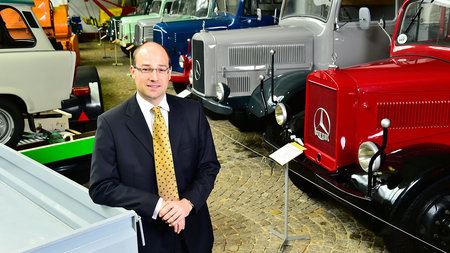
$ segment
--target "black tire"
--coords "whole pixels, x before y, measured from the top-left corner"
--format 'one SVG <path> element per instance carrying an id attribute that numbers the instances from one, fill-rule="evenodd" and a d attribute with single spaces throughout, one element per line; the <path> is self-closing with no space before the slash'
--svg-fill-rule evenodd
<path id="1" fill-rule="evenodd" d="M 178 94 L 184 90 L 185 90 L 188 85 L 187 83 L 173 82 L 173 87 L 176 93 L 177 94 Z"/>
<path id="2" fill-rule="evenodd" d="M 126 47 L 124 47 L 120 46 L 121 49 L 124 54 L 129 57 L 131 53 L 132 54 L 133 54 L 135 49 L 135 47 L 131 48 L 133 49 L 127 50 Z"/>
<path id="3" fill-rule="evenodd" d="M 412 203 L 408 203 L 406 210 L 401 214 L 399 227 L 404 230 L 438 247 L 446 252 L 450 252 L 450 231 L 449 227 L 450 223 L 450 177 L 444 177 L 444 178 L 428 187 L 424 190 L 420 192 Z M 437 250 L 394 229 L 390 229 L 385 238 L 385 242 L 391 252 L 436 252 Z"/>
<path id="4" fill-rule="evenodd" d="M 21 112 L 18 108 L 18 106 L 13 103 L 9 100 L 1 98 L 0 103 L 0 143 L 1 143 L 13 148 L 17 145 L 23 133 L 24 129 L 24 119 Z"/>

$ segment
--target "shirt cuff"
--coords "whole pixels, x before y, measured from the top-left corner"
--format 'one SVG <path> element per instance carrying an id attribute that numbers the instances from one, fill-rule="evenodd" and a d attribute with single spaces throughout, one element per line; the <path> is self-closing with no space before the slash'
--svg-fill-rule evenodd
<path id="1" fill-rule="evenodd" d="M 162 204 L 163 199 L 161 198 L 160 197 L 155 208 L 153 214 L 152 218 L 155 220 L 157 219 L 159 211 L 160 211 Z"/>

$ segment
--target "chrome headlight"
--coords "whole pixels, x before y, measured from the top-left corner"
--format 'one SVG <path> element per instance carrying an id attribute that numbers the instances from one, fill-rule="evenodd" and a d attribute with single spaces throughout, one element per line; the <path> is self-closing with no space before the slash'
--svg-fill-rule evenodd
<path id="1" fill-rule="evenodd" d="M 286 106 L 282 103 L 278 103 L 275 109 L 275 119 L 277 123 L 281 126 L 285 124 L 287 120 L 288 114 L 287 116 L 287 111 Z"/>
<path id="2" fill-rule="evenodd" d="M 375 154 L 379 150 L 378 146 L 374 143 L 370 141 L 368 141 L 361 144 L 358 150 L 358 157 L 359 163 L 362 169 L 367 173 L 369 169 L 369 165 L 370 161 Z M 381 160 L 380 156 L 379 155 L 375 160 L 372 167 L 372 171 L 376 171 L 380 168 Z"/>
<path id="3" fill-rule="evenodd" d="M 230 91 L 228 86 L 224 84 L 219 82 L 220 83 L 216 84 L 216 96 L 220 102 L 224 101 L 228 96 L 230 92 Z"/>
<path id="4" fill-rule="evenodd" d="M 180 55 L 179 58 L 179 66 L 182 68 L 184 68 L 184 59 L 183 55 Z"/>

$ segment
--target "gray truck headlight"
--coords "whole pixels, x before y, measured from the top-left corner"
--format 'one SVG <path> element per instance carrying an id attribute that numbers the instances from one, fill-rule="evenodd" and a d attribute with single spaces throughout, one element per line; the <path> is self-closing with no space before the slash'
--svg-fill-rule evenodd
<path id="1" fill-rule="evenodd" d="M 370 161 L 375 154 L 379 150 L 378 146 L 374 143 L 370 141 L 368 141 L 361 144 L 358 150 L 358 157 L 359 163 L 362 169 L 366 172 L 368 172 L 369 166 Z M 377 171 L 380 167 L 381 160 L 379 155 L 375 160 L 372 167 L 372 171 Z"/>
<path id="2" fill-rule="evenodd" d="M 180 55 L 179 58 L 179 65 L 182 69 L 184 66 L 184 59 L 183 55 Z"/>
<path id="3" fill-rule="evenodd" d="M 285 124 L 288 116 L 286 106 L 282 103 L 280 103 L 276 105 L 275 112 L 275 119 L 277 123 L 281 126 Z"/>
<path id="4" fill-rule="evenodd" d="M 230 92 L 230 90 L 228 86 L 222 83 L 218 83 L 217 85 L 216 83 L 216 96 L 220 102 L 224 101 L 228 96 Z"/>

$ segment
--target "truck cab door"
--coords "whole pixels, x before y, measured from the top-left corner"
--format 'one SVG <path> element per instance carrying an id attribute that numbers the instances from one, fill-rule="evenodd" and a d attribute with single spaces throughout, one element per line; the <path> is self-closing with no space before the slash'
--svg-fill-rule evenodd
<path id="1" fill-rule="evenodd" d="M 281 7 L 282 0 L 244 0 L 244 4 L 242 13 L 244 14 L 239 18 L 239 22 L 240 28 L 256 27 L 260 26 L 264 26 L 276 24 L 278 21 L 279 14 Z"/>
<path id="2" fill-rule="evenodd" d="M 390 40 L 383 30 L 379 27 L 378 23 L 380 19 L 385 19 L 386 31 L 392 36 L 397 15 L 397 9 L 401 6 L 395 4 L 400 0 L 388 0 L 382 1 L 378 0 L 358 1 L 352 1 L 342 0 L 340 5 L 336 10 L 335 17 L 334 42 L 334 51 L 337 57 L 337 64 L 341 67 L 346 67 L 389 57 L 389 52 Z M 367 6 L 370 12 L 371 20 L 367 29 L 361 28 L 359 20 L 359 9 Z"/>

